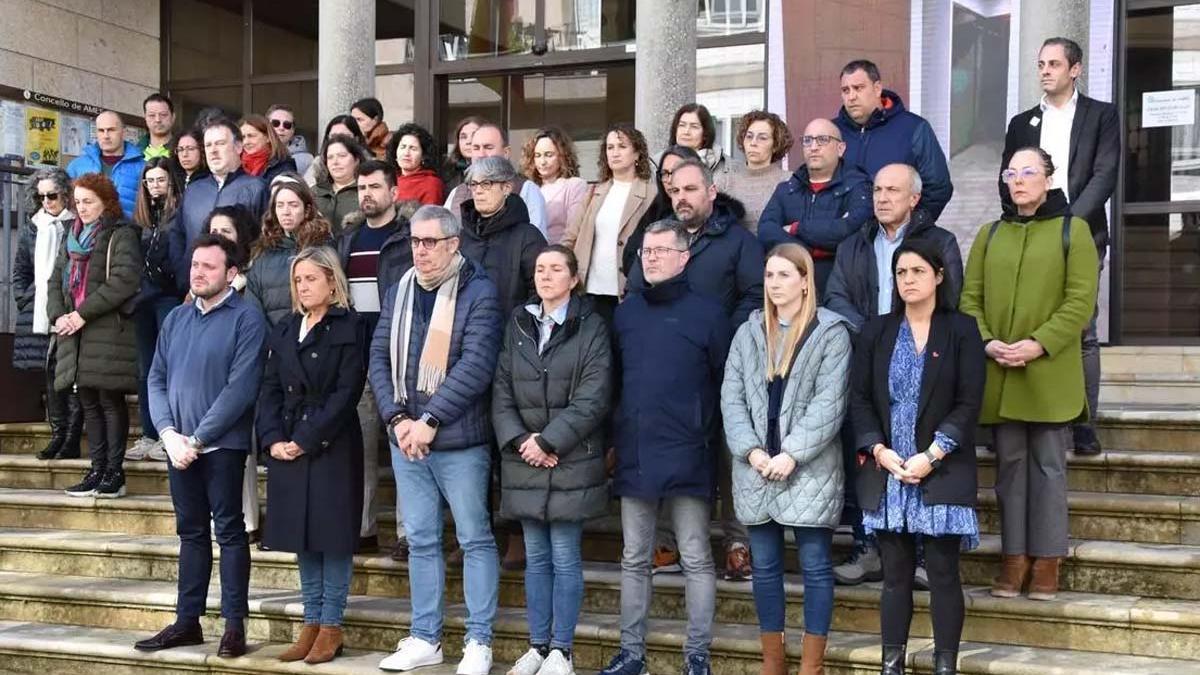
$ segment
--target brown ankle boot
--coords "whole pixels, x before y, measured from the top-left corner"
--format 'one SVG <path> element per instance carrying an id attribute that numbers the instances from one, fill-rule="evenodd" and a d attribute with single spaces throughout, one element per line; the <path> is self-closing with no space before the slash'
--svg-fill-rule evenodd
<path id="1" fill-rule="evenodd" d="M 1055 599 L 1058 591 L 1059 571 L 1062 558 L 1054 557 L 1050 558 L 1036 558 L 1033 563 L 1028 595 L 1029 599 L 1046 601 Z"/>
<path id="2" fill-rule="evenodd" d="M 802 642 L 802 660 L 799 675 L 824 675 L 824 659 L 827 643 L 827 637 L 805 633 Z"/>
<path id="3" fill-rule="evenodd" d="M 320 626 L 316 624 L 305 624 L 302 628 L 298 638 L 295 643 L 277 657 L 280 661 L 291 662 L 302 660 L 307 656 L 317 638 Z"/>
<path id="4" fill-rule="evenodd" d="M 760 636 L 763 658 L 761 675 L 787 675 L 784 632 L 762 632 Z"/>
<path id="5" fill-rule="evenodd" d="M 1008 555 L 1003 555 L 1001 574 L 994 581 L 990 594 L 995 597 L 1008 598 L 1018 597 L 1023 589 L 1030 566 L 1030 558 L 1025 555 Z"/>
<path id="6" fill-rule="evenodd" d="M 519 533 L 509 533 L 506 552 L 501 564 L 502 570 L 513 571 L 523 570 L 526 564 L 525 547 L 523 535 Z"/>
<path id="7" fill-rule="evenodd" d="M 341 627 L 322 625 L 315 643 L 305 659 L 305 663 L 316 664 L 332 661 L 336 656 L 340 656 L 342 652 L 343 633 Z"/>

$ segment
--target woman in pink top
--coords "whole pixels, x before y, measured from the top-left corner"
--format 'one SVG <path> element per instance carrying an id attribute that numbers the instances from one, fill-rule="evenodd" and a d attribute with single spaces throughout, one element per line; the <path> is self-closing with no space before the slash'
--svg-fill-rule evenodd
<path id="1" fill-rule="evenodd" d="M 579 217 L 589 189 L 587 181 L 579 177 L 578 160 L 572 141 L 563 131 L 555 127 L 548 127 L 540 130 L 524 144 L 521 165 L 522 174 L 539 186 L 546 203 L 547 237 L 550 244 L 556 243 L 561 239 L 568 224 Z"/>

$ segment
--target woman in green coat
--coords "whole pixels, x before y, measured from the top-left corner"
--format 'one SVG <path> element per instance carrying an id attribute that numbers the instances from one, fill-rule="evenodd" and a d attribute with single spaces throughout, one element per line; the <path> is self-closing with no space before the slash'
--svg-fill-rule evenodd
<path id="1" fill-rule="evenodd" d="M 1071 215 L 1065 194 L 1054 186 L 1054 166 L 1048 153 L 1035 146 L 1018 150 L 1001 173 L 1017 211 L 981 228 L 973 244 L 966 269 L 960 310 L 976 318 L 989 360 L 980 424 L 992 425 L 998 462 L 996 490 L 1001 520 L 1003 567 L 991 590 L 996 597 L 1018 597 L 1029 577 L 1029 598 L 1048 601 L 1057 595 L 1059 565 L 1067 550 L 1068 523 L 1065 455 L 1072 443 L 1070 423 L 1088 417 L 1081 357 L 1081 335 L 1094 311 L 1099 261 L 1087 222 Z"/>

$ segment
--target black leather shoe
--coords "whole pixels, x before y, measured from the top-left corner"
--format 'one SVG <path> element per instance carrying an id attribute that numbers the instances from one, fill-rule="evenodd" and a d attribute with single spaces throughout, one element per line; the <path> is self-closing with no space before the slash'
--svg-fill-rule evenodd
<path id="1" fill-rule="evenodd" d="M 881 675 L 905 675 L 906 645 L 888 645 L 884 644 L 882 650 L 882 654 Z"/>
<path id="2" fill-rule="evenodd" d="M 186 628 L 181 628 L 172 623 L 153 637 L 135 643 L 135 649 L 142 651 L 155 651 L 183 646 L 203 644 L 203 634 L 199 624 Z"/>
<path id="3" fill-rule="evenodd" d="M 245 654 L 247 650 L 245 636 L 241 631 L 229 630 L 224 633 L 221 639 L 217 655 L 223 658 L 234 658 L 239 657 Z"/>
<path id="4" fill-rule="evenodd" d="M 1084 425 L 1073 426 L 1073 437 L 1074 453 L 1078 456 L 1095 456 L 1102 454 L 1102 447 L 1094 431 L 1091 427 Z"/>

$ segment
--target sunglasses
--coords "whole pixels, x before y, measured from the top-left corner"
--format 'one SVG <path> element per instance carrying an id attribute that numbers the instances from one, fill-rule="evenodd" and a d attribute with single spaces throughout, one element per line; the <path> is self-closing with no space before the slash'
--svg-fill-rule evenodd
<path id="1" fill-rule="evenodd" d="M 57 201 L 60 197 L 62 193 L 56 192 L 52 192 L 48 193 L 39 193 L 39 199 L 43 201 L 48 200 L 53 201 Z"/>
<path id="2" fill-rule="evenodd" d="M 290 121 L 275 119 L 271 119 L 271 125 L 277 128 L 281 127 L 286 130 L 291 130 L 294 126 L 294 122 Z"/>

